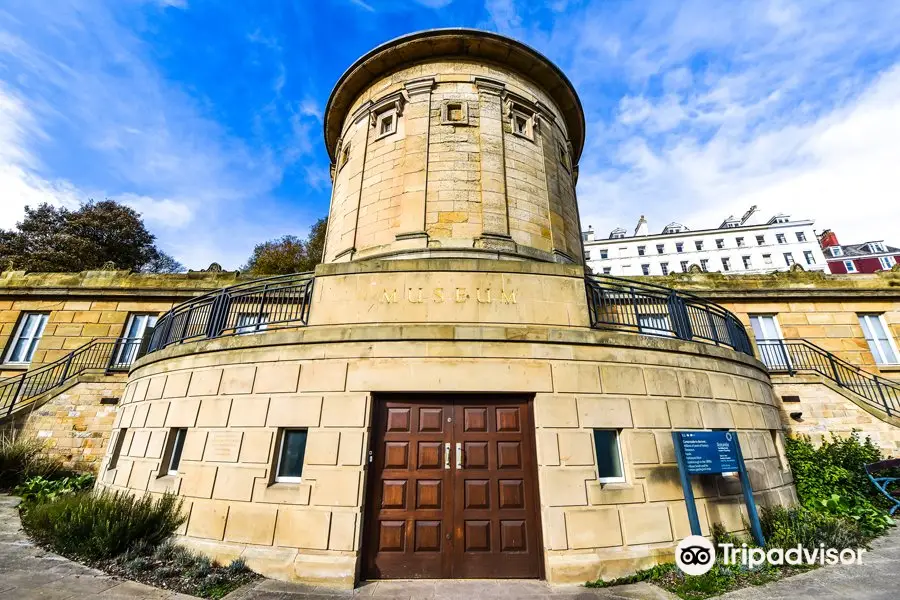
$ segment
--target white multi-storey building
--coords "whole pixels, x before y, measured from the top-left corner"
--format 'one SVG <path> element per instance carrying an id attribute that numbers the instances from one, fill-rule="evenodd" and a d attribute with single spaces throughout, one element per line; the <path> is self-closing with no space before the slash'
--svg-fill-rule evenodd
<path id="1" fill-rule="evenodd" d="M 665 275 L 676 272 L 686 272 L 695 264 L 703 271 L 747 274 L 789 270 L 793 264 L 799 264 L 806 270 L 828 271 L 828 266 L 813 229 L 814 220 L 792 221 L 788 215 L 778 214 L 767 220 L 761 219 L 754 205 L 740 219 L 730 215 L 717 228 L 692 230 L 679 223 L 670 223 L 658 234 L 650 234 L 646 219 L 641 216 L 633 235 L 629 236 L 624 228 L 615 228 L 606 239 L 597 239 L 591 227 L 583 235 L 586 263 L 596 273 L 628 276 L 639 275 Z"/>

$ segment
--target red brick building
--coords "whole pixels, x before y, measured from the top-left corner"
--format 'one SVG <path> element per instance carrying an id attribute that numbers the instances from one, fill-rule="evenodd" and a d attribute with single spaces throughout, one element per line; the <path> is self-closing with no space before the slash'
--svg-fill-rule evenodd
<path id="1" fill-rule="evenodd" d="M 871 241 L 859 244 L 841 245 L 838 241 L 836 234 L 830 230 L 825 230 L 818 237 L 830 271 L 835 274 L 872 273 L 878 271 L 891 270 L 896 264 L 900 263 L 900 248 L 889 246 L 882 241 Z"/>

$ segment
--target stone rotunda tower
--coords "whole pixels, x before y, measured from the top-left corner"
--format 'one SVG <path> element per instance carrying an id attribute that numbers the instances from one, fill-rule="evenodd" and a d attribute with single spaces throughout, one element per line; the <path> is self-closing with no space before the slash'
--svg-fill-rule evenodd
<path id="1" fill-rule="evenodd" d="M 744 325 L 728 311 L 699 298 L 639 282 L 585 275 L 575 190 L 585 124 L 573 86 L 551 62 L 527 46 L 496 34 L 465 29 L 416 33 L 380 46 L 356 62 L 338 81 L 326 111 L 325 135 L 335 177 L 324 260 L 315 272 L 249 281 L 182 303 L 160 317 L 131 370 L 97 486 L 136 493 L 181 495 L 187 519 L 178 541 L 224 562 L 239 557 L 264 576 L 349 587 L 366 578 L 540 578 L 563 583 L 619 576 L 672 557 L 676 543 L 690 532 L 672 444 L 672 430 L 727 429 L 737 432 L 759 504 L 789 504 L 797 500 L 785 459 L 778 406 L 765 366 L 756 359 Z M 741 530 L 745 516 L 740 488 L 732 477 L 704 476 L 694 482 L 702 526 Z"/>
<path id="2" fill-rule="evenodd" d="M 334 262 L 372 258 L 457 257 L 519 259 L 582 264 L 582 249 L 575 194 L 578 161 L 584 142 L 584 116 L 573 86 L 559 69 L 527 46 L 502 36 L 480 32 L 452 30 L 421 32 L 384 44 L 359 59 L 339 80 L 329 100 L 325 117 L 326 146 L 332 159 L 334 184 L 325 259 Z"/>

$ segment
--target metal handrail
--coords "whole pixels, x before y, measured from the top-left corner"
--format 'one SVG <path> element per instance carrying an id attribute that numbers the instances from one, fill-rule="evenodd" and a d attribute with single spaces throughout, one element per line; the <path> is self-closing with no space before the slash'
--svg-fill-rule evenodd
<path id="1" fill-rule="evenodd" d="M 757 340 L 757 345 L 762 359 L 771 372 L 786 372 L 792 376 L 800 371 L 815 372 L 829 379 L 842 388 L 851 391 L 871 405 L 883 411 L 889 416 L 900 414 L 900 383 L 868 372 L 839 358 L 830 352 L 806 340 L 800 339 L 787 339 L 783 340 Z"/>
<path id="2" fill-rule="evenodd" d="M 722 307 L 696 295 L 656 285 L 611 276 L 595 275 L 586 277 L 586 285 L 591 327 L 631 330 L 643 334 L 697 341 L 728 347 L 750 356 L 755 356 L 746 328 L 735 315 Z"/>
<path id="3" fill-rule="evenodd" d="M 148 330 L 145 343 L 139 352 L 139 356 L 157 351 L 172 345 L 189 341 L 258 332 L 269 329 L 304 326 L 308 323 L 313 281 L 313 273 L 301 273 L 276 276 L 243 283 L 216 290 L 175 306 L 158 320 L 154 328 Z"/>
<path id="4" fill-rule="evenodd" d="M 136 348 L 133 341 L 128 339 L 111 338 L 97 338 L 74 350 L 56 361 L 16 376 L 0 380 L 0 418 L 8 416 L 16 409 L 37 397 L 86 371 L 100 370 L 107 372 L 127 371 L 136 354 Z"/>

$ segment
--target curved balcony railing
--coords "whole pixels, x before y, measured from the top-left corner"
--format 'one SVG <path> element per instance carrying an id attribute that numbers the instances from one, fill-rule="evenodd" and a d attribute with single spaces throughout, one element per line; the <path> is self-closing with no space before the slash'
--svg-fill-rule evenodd
<path id="1" fill-rule="evenodd" d="M 610 276 L 588 276 L 586 284 L 591 326 L 595 328 L 608 328 L 635 331 L 642 334 L 696 341 L 728 347 L 750 356 L 754 356 L 753 348 L 745 328 L 735 315 L 720 306 L 694 295 L 664 287 Z"/>
<path id="2" fill-rule="evenodd" d="M 308 322 L 313 282 L 313 273 L 302 273 L 277 276 L 253 281 L 221 289 L 180 304 L 163 315 L 146 338 L 146 347 L 138 355 L 154 352 L 172 345 L 189 341 L 255 333 L 265 330 L 303 326 Z"/>

